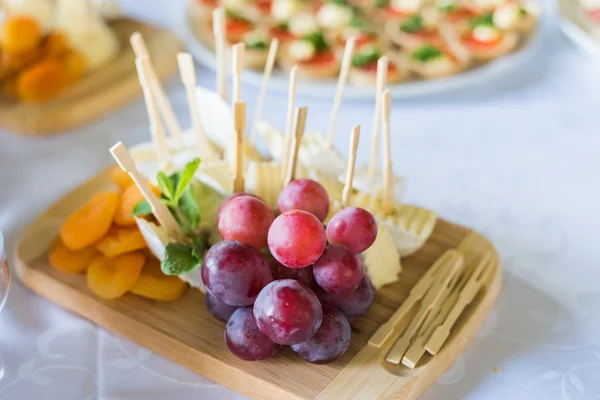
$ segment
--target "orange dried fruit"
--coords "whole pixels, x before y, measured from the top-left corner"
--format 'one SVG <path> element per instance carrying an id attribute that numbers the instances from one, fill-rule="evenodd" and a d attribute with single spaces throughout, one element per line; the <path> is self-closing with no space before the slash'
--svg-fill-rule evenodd
<path id="1" fill-rule="evenodd" d="M 93 247 L 88 247 L 78 250 L 71 250 L 61 243 L 59 242 L 52 246 L 49 255 L 49 263 L 58 270 L 69 273 L 79 273 L 84 272 L 93 259 L 99 254 Z"/>
<path id="2" fill-rule="evenodd" d="M 21 100 L 25 102 L 37 103 L 46 101 L 56 97 L 66 86 L 68 79 L 67 72 L 62 61 L 54 59 L 46 59 L 22 71 L 19 75 L 17 83 L 17 92 Z"/>
<path id="3" fill-rule="evenodd" d="M 102 238 L 110 230 L 119 201 L 119 194 L 107 191 L 98 193 L 67 218 L 61 227 L 60 236 L 66 247 L 72 250 L 78 250 L 90 246 Z"/>
<path id="4" fill-rule="evenodd" d="M 80 79 L 84 73 L 86 69 L 86 65 L 84 57 L 80 53 L 74 52 L 70 52 L 64 57 L 63 61 L 65 69 L 67 76 L 67 84 L 73 83 Z"/>
<path id="5" fill-rule="evenodd" d="M 114 258 L 108 258 L 101 256 L 94 258 L 90 264 L 87 271 L 87 283 L 88 287 L 92 292 L 101 297 L 107 299 L 114 299 L 123 295 L 133 287 L 134 287 L 138 280 L 143 266 L 145 262 L 145 257 L 143 253 L 139 252 L 134 252 L 120 255 Z"/>
<path id="6" fill-rule="evenodd" d="M 64 56 L 70 50 L 68 44 L 67 39 L 63 33 L 57 32 L 51 32 L 44 41 L 42 48 L 43 55 L 47 58 L 60 58 Z"/>
<path id="7" fill-rule="evenodd" d="M 96 249 L 102 253 L 105 257 L 112 258 L 117 256 L 123 254 L 146 248 L 146 242 L 137 227 L 128 228 L 112 227 L 109 231 L 107 235 L 102 238 L 96 245 Z"/>
<path id="8" fill-rule="evenodd" d="M 144 197 L 136 185 L 132 184 L 123 192 L 115 217 L 115 224 L 123 226 L 129 226 L 137 224 L 132 214 L 134 208 Z M 160 190 L 156 186 L 149 184 L 150 188 L 156 196 L 160 196 Z"/>
<path id="9" fill-rule="evenodd" d="M 39 45 L 42 36 L 40 27 L 36 20 L 30 17 L 17 15 L 10 17 L 5 21 L 2 27 L 2 47 L 4 51 L 10 54 L 19 54 L 27 52 L 35 48 Z"/>
<path id="10" fill-rule="evenodd" d="M 148 259 L 142 270 L 139 280 L 136 284 L 130 291 L 137 295 L 155 300 L 166 301 L 172 301 L 178 299 L 186 291 L 187 283 L 175 276 L 168 276 L 163 273 L 160 267 L 160 263 L 156 258 Z"/>
<path id="11" fill-rule="evenodd" d="M 120 167 L 116 166 L 112 170 L 110 174 L 110 178 L 112 182 L 118 186 L 123 192 L 131 185 L 133 185 L 133 181 L 127 172 L 123 171 Z"/>

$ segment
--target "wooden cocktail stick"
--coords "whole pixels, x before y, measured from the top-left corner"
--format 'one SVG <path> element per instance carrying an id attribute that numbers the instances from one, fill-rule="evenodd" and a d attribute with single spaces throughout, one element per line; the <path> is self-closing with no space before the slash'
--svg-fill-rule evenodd
<path id="1" fill-rule="evenodd" d="M 245 188 L 243 172 L 244 137 L 244 133 L 246 122 L 246 104 L 243 102 L 236 102 L 234 105 L 234 120 L 236 140 L 235 141 L 234 177 L 233 190 L 234 188 L 234 193 L 244 192 Z"/>
<path id="2" fill-rule="evenodd" d="M 224 29 L 225 25 L 225 13 L 223 8 L 220 7 L 213 10 L 213 32 L 215 39 L 216 69 L 216 87 L 217 91 L 226 102 L 227 98 L 227 92 L 226 75 L 225 71 L 226 67 L 225 54 L 225 33 Z"/>
<path id="3" fill-rule="evenodd" d="M 253 118 L 253 122 L 251 132 L 251 141 L 254 142 L 256 138 L 256 127 L 262 116 L 262 111 L 264 104 L 270 78 L 276 59 L 277 52 L 279 47 L 279 41 L 275 37 L 271 42 L 268 53 L 258 98 Z"/>
<path id="4" fill-rule="evenodd" d="M 386 357 L 386 361 L 393 364 L 399 364 L 415 335 L 420 328 L 431 309 L 435 307 L 439 302 L 443 301 L 448 292 L 443 289 L 448 286 L 462 267 L 463 263 L 463 258 L 461 254 L 455 250 L 448 250 L 442 255 L 438 261 L 444 263 L 443 271 L 437 276 L 434 283 L 423 299 L 418 312 L 402 335 L 396 342 Z"/>
<path id="5" fill-rule="evenodd" d="M 147 77 L 147 81 L 152 91 L 151 93 L 156 97 L 159 109 L 171 136 L 173 136 L 178 143 L 182 143 L 181 133 L 181 129 L 175 113 L 164 89 L 158 78 L 150 60 L 148 51 L 142 36 L 139 32 L 134 32 L 129 39 L 137 59 L 138 58 L 143 57 L 147 57 L 149 61 L 149 65 Z"/>
<path id="6" fill-rule="evenodd" d="M 153 214 L 161 225 L 165 228 L 169 236 L 177 240 L 185 240 L 185 235 L 168 209 L 152 191 L 147 183 L 146 178 L 139 173 L 131 156 L 126 147 L 120 141 L 110 149 L 112 155 L 123 171 L 127 172 L 146 200 L 150 204 Z"/>
<path id="7" fill-rule="evenodd" d="M 489 271 L 494 268 L 495 263 L 490 253 L 487 253 L 481 260 L 463 288 L 460 293 L 457 301 L 442 325 L 437 327 L 425 345 L 426 350 L 433 355 L 438 353 L 448 337 L 451 329 L 456 322 L 462 312 L 472 301 L 484 283 Z"/>
<path id="8" fill-rule="evenodd" d="M 147 57 L 140 57 L 136 59 L 136 67 L 140 84 L 142 88 L 149 120 L 151 136 L 157 155 L 158 161 L 163 165 L 169 162 L 170 154 L 162 123 L 157 110 L 156 99 L 153 95 L 148 80 L 148 75 L 151 69 L 150 62 Z"/>
<path id="9" fill-rule="evenodd" d="M 282 146 L 281 163 L 282 167 L 281 171 L 281 183 L 285 182 L 287 171 L 287 167 L 289 158 L 289 154 L 293 136 L 292 131 L 293 127 L 295 104 L 295 100 L 297 77 L 297 71 L 298 67 L 294 66 L 290 72 L 288 96 L 288 105 L 286 119 L 286 124 Z"/>
<path id="10" fill-rule="evenodd" d="M 352 130 L 351 135 L 351 139 L 350 144 L 347 171 L 345 185 L 342 194 L 342 207 L 347 207 L 350 203 L 350 198 L 352 190 L 352 185 L 354 174 L 356 158 L 356 154 L 359 141 L 360 133 L 360 125 L 356 124 Z"/>
<path id="11" fill-rule="evenodd" d="M 287 165 L 287 170 L 286 177 L 284 181 L 284 186 L 287 186 L 295 177 L 296 168 L 297 164 L 298 153 L 302 137 L 304 133 L 306 120 L 307 116 L 307 107 L 301 107 L 296 109 L 296 110 L 293 128 L 294 134 L 291 151 L 290 152 L 290 159 Z"/>
<path id="12" fill-rule="evenodd" d="M 338 118 L 339 110 L 342 101 L 343 93 L 347 80 L 351 65 L 352 57 L 355 45 L 356 38 L 351 38 L 346 41 L 346 43 L 342 59 L 340 73 L 338 79 L 335 97 L 333 107 L 331 113 L 328 131 L 328 141 L 330 145 L 332 145 Z"/>
<path id="13" fill-rule="evenodd" d="M 409 313 L 418 302 L 422 300 L 422 299 L 429 290 L 435 281 L 435 278 L 439 270 L 446 265 L 440 257 L 430 268 L 429 268 L 413 288 L 411 289 L 409 294 L 402 304 L 394 313 L 387 322 L 380 326 L 377 331 L 373 334 L 369 340 L 369 345 L 376 347 L 381 347 L 384 343 L 391 335 L 396 327 Z"/>
<path id="14" fill-rule="evenodd" d="M 232 48 L 232 64 L 233 86 L 233 91 L 232 98 L 233 104 L 241 102 L 241 75 L 244 67 L 245 43 L 237 43 Z"/>
<path id="15" fill-rule="evenodd" d="M 383 200 L 382 205 L 384 214 L 387 215 L 393 213 L 394 209 L 393 173 L 392 168 L 390 134 L 391 95 L 390 90 L 385 90 L 381 95 L 382 108 L 383 136 L 384 163 L 383 166 Z"/>
<path id="16" fill-rule="evenodd" d="M 204 161 L 216 161 L 220 159 L 216 151 L 208 139 L 202 126 L 196 94 L 196 84 L 197 80 L 192 56 L 188 53 L 178 53 L 178 62 L 181 78 L 185 88 L 192 121 L 192 126 L 196 136 L 196 144 L 199 157 Z"/>
<path id="17" fill-rule="evenodd" d="M 380 127 L 380 123 L 382 115 L 381 110 L 382 93 L 387 83 L 387 76 L 389 61 L 387 56 L 383 56 L 379 58 L 377 65 L 376 91 L 372 138 L 369 171 L 369 175 L 375 175 L 377 171 L 377 164 L 379 145 Z"/>

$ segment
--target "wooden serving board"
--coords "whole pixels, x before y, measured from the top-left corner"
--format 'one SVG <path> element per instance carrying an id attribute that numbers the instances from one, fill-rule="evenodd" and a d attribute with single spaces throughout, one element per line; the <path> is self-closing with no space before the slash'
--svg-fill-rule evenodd
<path id="1" fill-rule="evenodd" d="M 63 132 L 90 121 L 130 101 L 142 93 L 138 80 L 135 65 L 135 56 L 129 42 L 129 36 L 137 30 L 143 35 L 159 79 L 165 79 L 176 71 L 177 67 L 176 55 L 182 48 L 181 42 L 173 33 L 153 26 L 129 19 L 120 19 L 111 22 L 111 26 L 117 34 L 121 43 L 121 53 L 107 65 L 85 76 L 55 99 L 41 104 L 28 104 L 0 97 L 0 128 L 13 132 L 32 135 L 45 135 Z"/>
<path id="2" fill-rule="evenodd" d="M 65 274 L 54 269 L 47 262 L 48 249 L 57 236 L 61 225 L 66 216 L 90 198 L 93 193 L 111 187 L 108 169 L 68 194 L 43 214 L 24 233 L 16 249 L 15 260 L 16 272 L 24 284 L 42 296 L 106 328 L 130 339 L 158 354 L 243 394 L 256 399 L 359 399 L 370 400 L 379 399 L 400 400 L 417 398 L 454 362 L 475 334 L 493 305 L 500 291 L 502 276 L 501 269 L 497 263 L 480 293 L 462 315 L 441 352 L 434 357 L 425 356 L 415 370 L 385 364 L 385 354 L 366 343 L 380 325 L 386 322 L 407 296 L 412 287 L 427 269 L 445 250 L 456 247 L 462 241 L 471 258 L 489 251 L 497 261 L 497 255 L 491 244 L 483 237 L 467 229 L 443 220 L 439 221 L 432 236 L 422 249 L 412 256 L 403 260 L 403 270 L 400 281 L 379 290 L 369 314 L 353 323 L 352 343 L 346 354 L 332 364 L 316 365 L 303 361 L 287 348 L 268 360 L 257 362 L 242 361 L 229 352 L 223 340 L 224 324 L 214 319 L 206 309 L 203 295 L 199 290 L 190 289 L 176 302 L 156 302 L 129 294 L 117 300 L 104 300 L 91 293 L 86 286 L 85 276 Z M 383 344 L 382 349 L 389 349 L 397 338 L 395 333 Z"/>

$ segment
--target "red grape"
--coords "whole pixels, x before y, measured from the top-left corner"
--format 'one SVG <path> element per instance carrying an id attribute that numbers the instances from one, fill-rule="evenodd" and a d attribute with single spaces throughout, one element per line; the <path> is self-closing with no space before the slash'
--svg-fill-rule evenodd
<path id="1" fill-rule="evenodd" d="M 302 268 L 289 268 L 280 263 L 277 260 L 273 259 L 269 262 L 274 280 L 287 279 L 294 279 L 312 289 L 316 285 L 312 269 L 312 267 L 310 266 Z"/>
<path id="2" fill-rule="evenodd" d="M 221 235 L 225 240 L 236 240 L 249 245 L 257 249 L 261 249 L 267 245 L 267 236 L 270 226 L 274 219 L 273 213 L 267 204 L 260 199 L 254 196 L 243 194 L 227 199 L 225 204 L 222 205 L 217 217 L 218 228 Z"/>
<path id="3" fill-rule="evenodd" d="M 305 342 L 313 336 L 321 324 L 322 316 L 321 304 L 316 296 L 309 288 L 295 280 L 289 279 L 284 279 L 271 282 L 265 287 L 258 296 L 254 305 L 254 315 L 259 329 L 274 342 L 287 345 Z"/>
<path id="4" fill-rule="evenodd" d="M 216 244 L 209 249 L 204 258 L 201 269 L 202 280 L 209 292 L 219 300 L 231 306 L 238 306 L 251 305 L 265 285 L 272 281 L 272 275 L 268 265 L 259 251 L 252 247 L 237 241 L 225 240 Z"/>
<path id="5" fill-rule="evenodd" d="M 325 230 L 321 222 L 312 214 L 305 211 L 297 210 L 291 210 L 283 213 L 277 217 L 270 227 L 268 234 L 268 245 L 271 252 L 275 259 L 284 265 L 291 268 L 300 268 L 308 266 L 314 263 L 322 254 L 325 248 L 326 243 Z"/>
<path id="6" fill-rule="evenodd" d="M 291 346 L 292 350 L 297 353 L 300 357 L 309 362 L 318 364 L 325 363 L 332 361 L 345 353 L 349 346 L 351 337 L 351 328 L 349 323 L 341 312 L 332 306 L 328 305 L 323 305 L 323 320 L 320 327 L 313 337 L 304 343 L 296 344 Z"/>
<path id="7" fill-rule="evenodd" d="M 270 357 L 276 353 L 282 346 L 272 341 L 260 331 L 255 321 L 251 307 L 246 307 L 237 309 L 228 320 L 225 333 L 225 340 L 228 347 L 232 353 L 243 360 L 252 361 L 265 359 Z"/>
<path id="8" fill-rule="evenodd" d="M 331 219 L 327 226 L 326 230 L 327 240 L 333 244 L 342 244 L 348 247 L 355 253 L 359 253 L 369 248 L 375 240 L 377 235 L 377 222 L 371 213 L 361 208 L 351 207 L 347 207 L 335 214 Z"/>
<path id="9" fill-rule="evenodd" d="M 206 305 L 208 310 L 212 316 L 219 320 L 223 322 L 227 322 L 230 317 L 233 313 L 238 307 L 229 305 L 221 301 L 214 296 L 207 292 L 205 298 Z"/>
<path id="10" fill-rule="evenodd" d="M 321 184 L 311 179 L 299 179 L 290 182 L 280 193 L 278 200 L 278 208 L 281 213 L 292 210 L 302 210 L 311 213 L 317 217 L 320 221 L 324 221 L 329 211 L 329 198 L 328 194 Z"/>
<path id="11" fill-rule="evenodd" d="M 332 244 L 327 247 L 321 257 L 313 266 L 313 274 L 318 285 L 326 291 L 333 294 L 340 295 L 348 294 L 355 290 L 359 285 L 364 275 L 362 264 L 358 256 L 347 247 L 340 244 Z"/>
<path id="12" fill-rule="evenodd" d="M 335 307 L 351 322 L 366 314 L 373 302 L 374 298 L 374 289 L 369 279 L 365 276 L 356 290 L 346 295 L 335 295 L 322 290 L 316 289 L 315 293 L 319 299 L 323 304 L 328 304 Z"/>

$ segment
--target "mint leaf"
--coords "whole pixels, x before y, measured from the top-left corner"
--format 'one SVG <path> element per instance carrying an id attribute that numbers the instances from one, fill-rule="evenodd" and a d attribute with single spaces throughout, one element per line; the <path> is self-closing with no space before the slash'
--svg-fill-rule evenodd
<path id="1" fill-rule="evenodd" d="M 481 25 L 488 26 L 494 26 L 493 18 L 493 14 L 491 13 L 487 13 L 479 17 L 473 18 L 470 19 L 469 24 L 471 28 L 472 29 L 477 26 Z"/>
<path id="2" fill-rule="evenodd" d="M 359 68 L 364 67 L 374 62 L 377 62 L 381 55 L 380 51 L 374 46 L 371 47 L 362 52 L 355 54 L 352 59 L 352 65 Z"/>
<path id="3" fill-rule="evenodd" d="M 183 170 L 180 174 L 179 179 L 177 183 L 175 193 L 172 199 L 176 205 L 178 203 L 184 192 L 191 181 L 193 177 L 201 162 L 200 158 L 195 158 L 187 163 Z"/>
<path id="4" fill-rule="evenodd" d="M 178 243 L 169 243 L 165 248 L 163 261 L 161 263 L 161 269 L 164 274 L 169 275 L 179 275 L 190 272 L 197 268 L 201 265 L 201 261 L 195 256 L 193 247 L 189 245 Z"/>
<path id="5" fill-rule="evenodd" d="M 328 49 L 328 45 L 322 32 L 313 32 L 303 37 L 303 39 L 309 41 L 314 47 L 317 53 Z"/>
<path id="6" fill-rule="evenodd" d="M 134 207 L 132 211 L 132 216 L 143 217 L 152 214 L 152 210 L 150 204 L 144 199 L 140 201 L 134 206 Z"/>
<path id="7" fill-rule="evenodd" d="M 157 174 L 157 180 L 159 188 L 161 192 L 167 199 L 172 200 L 173 200 L 175 194 L 173 185 L 169 178 L 163 171 L 159 171 Z"/>
<path id="8" fill-rule="evenodd" d="M 421 62 L 427 62 L 442 56 L 444 54 L 440 50 L 430 45 L 423 45 L 412 53 L 411 57 Z"/>
<path id="9" fill-rule="evenodd" d="M 208 247 L 209 247 L 208 240 L 205 236 L 198 236 L 194 241 L 192 247 L 192 253 L 199 261 L 203 260 L 204 254 Z"/>
<path id="10" fill-rule="evenodd" d="M 186 190 L 180 199 L 177 205 L 180 214 L 185 219 L 185 223 L 192 229 L 196 228 L 200 222 L 200 208 L 196 200 L 192 194 L 190 190 Z"/>
<path id="11" fill-rule="evenodd" d="M 403 31 L 407 33 L 415 33 L 421 31 L 423 28 L 423 21 L 421 16 L 417 15 L 413 15 L 401 23 L 400 28 Z"/>

